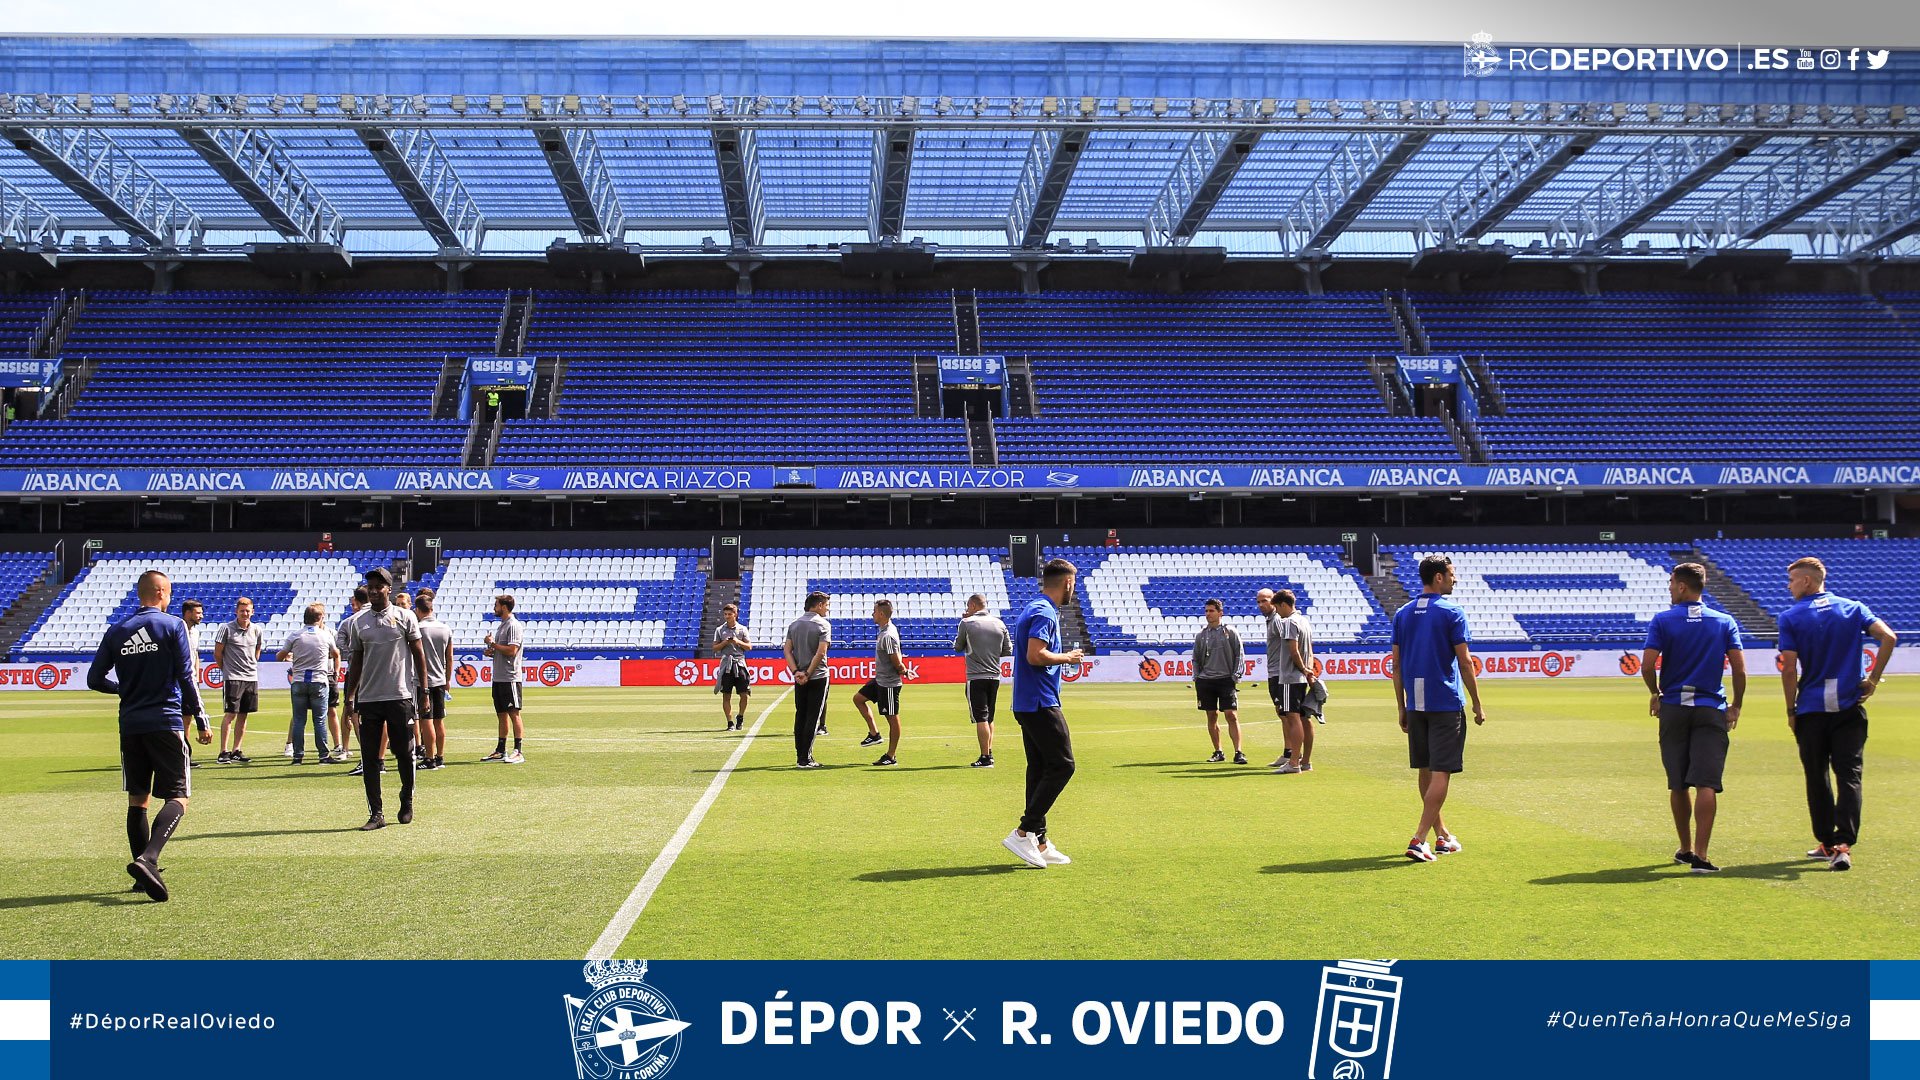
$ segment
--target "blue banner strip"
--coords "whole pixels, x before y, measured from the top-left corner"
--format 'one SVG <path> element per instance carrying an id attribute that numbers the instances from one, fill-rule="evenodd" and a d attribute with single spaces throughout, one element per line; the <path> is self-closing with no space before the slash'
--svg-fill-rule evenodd
<path id="1" fill-rule="evenodd" d="M 48 961 L 36 960 L 0 960 L 0 1000 L 43 1000 L 49 998 L 50 976 L 50 965 Z M 0 1076 L 7 1075 L 0 1070 Z"/>
<path id="2" fill-rule="evenodd" d="M 712 493 L 772 490 L 797 486 L 835 492 L 1069 492 L 1074 491 L 1373 492 L 1540 491 L 1662 489 L 1920 488 L 1920 461 L 1798 464 L 1522 465 L 1346 464 L 1062 466 L 844 466 L 800 468 L 763 466 L 675 466 L 587 469 L 470 470 L 448 467 L 393 469 L 189 469 L 167 470 L 55 469 L 0 471 L 0 494 L 201 494 L 328 495 L 434 493 Z"/>

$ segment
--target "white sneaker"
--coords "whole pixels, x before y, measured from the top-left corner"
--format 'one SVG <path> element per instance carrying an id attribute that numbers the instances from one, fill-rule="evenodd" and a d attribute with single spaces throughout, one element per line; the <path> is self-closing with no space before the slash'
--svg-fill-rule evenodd
<path id="1" fill-rule="evenodd" d="M 283 756 L 289 758 L 294 757 L 294 751 L 290 742 L 285 745 L 283 752 Z"/>
<path id="2" fill-rule="evenodd" d="M 503 759 L 504 763 L 511 764 L 521 764 L 525 762 L 525 758 L 520 750 L 516 749 L 510 751 Z"/>
<path id="3" fill-rule="evenodd" d="M 1043 869 L 1049 864 L 1038 848 L 1036 838 L 1030 834 L 1022 836 L 1017 829 L 1008 834 L 1002 842 L 1006 848 L 1030 866 Z"/>
<path id="4" fill-rule="evenodd" d="M 1275 774 L 1297 774 L 1301 772 L 1301 768 L 1289 759 L 1285 762 L 1274 769 Z"/>
<path id="5" fill-rule="evenodd" d="M 1450 835 L 1436 837 L 1437 842 L 1433 847 L 1435 854 L 1440 855 L 1459 853 L 1463 848 L 1457 837 Z"/>
<path id="6" fill-rule="evenodd" d="M 1056 844 L 1049 842 L 1047 846 L 1039 851 L 1048 865 L 1067 865 L 1072 863 L 1072 859 L 1059 849 Z"/>
<path id="7" fill-rule="evenodd" d="M 1435 860 L 1436 856 L 1429 844 L 1424 841 L 1419 841 L 1409 845 L 1406 851 L 1406 857 L 1414 861 L 1431 862 Z"/>

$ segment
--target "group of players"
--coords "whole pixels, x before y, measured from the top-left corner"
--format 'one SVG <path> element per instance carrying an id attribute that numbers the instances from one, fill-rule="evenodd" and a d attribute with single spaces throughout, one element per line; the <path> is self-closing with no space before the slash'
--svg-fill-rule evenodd
<path id="1" fill-rule="evenodd" d="M 452 631 L 435 617 L 432 589 L 395 595 L 390 571 L 374 567 L 354 594 L 351 613 L 331 632 L 325 627 L 326 606 L 312 603 L 274 656 L 286 664 L 292 712 L 285 751 L 296 766 L 306 764 L 305 732 L 311 722 L 319 763 L 343 762 L 352 756 L 347 746 L 357 728 L 363 758 L 352 773 L 361 776 L 370 813 L 362 832 L 386 827 L 381 779 L 389 749 L 396 759 L 401 783 L 398 823 L 413 821 L 416 771 L 444 768 L 446 703 L 453 666 Z M 165 573 L 150 569 L 138 579 L 139 608 L 109 629 L 94 656 L 87 680 L 90 689 L 119 696 L 123 788 L 128 795 L 127 832 L 133 888 L 160 902 L 169 899 L 158 857 L 188 806 L 194 767 L 184 721 L 191 716 L 201 745 L 212 743 L 211 726 L 197 689 L 203 604 L 185 600 L 180 618 L 169 613 L 173 585 Z M 259 662 L 266 649 L 263 628 L 252 619 L 252 601 L 238 599 L 234 618 L 214 635 L 214 662 L 223 677 L 219 764 L 247 765 L 242 746 L 249 715 L 259 711 Z M 524 638 L 511 595 L 501 595 L 494 604 L 498 623 L 482 644 L 492 663 L 493 702 L 500 728 L 496 748 L 483 761 L 524 764 L 521 684 Z M 147 812 L 155 795 L 164 803 L 150 823 Z"/>
<path id="2" fill-rule="evenodd" d="M 452 637 L 432 616 L 433 594 L 423 589 L 410 610 L 391 602 L 392 575 L 376 567 L 332 642 L 319 630 L 325 609 L 313 604 L 277 656 L 288 662 L 295 714 L 288 742 L 296 763 L 304 759 L 302 723 L 312 717 L 322 761 L 329 758 L 319 716 L 333 713 L 330 691 L 338 663 L 347 664 L 340 743 L 357 716 L 361 746 L 378 762 L 390 745 L 401 766 L 400 824 L 413 820 L 415 716 L 423 717 L 420 752 L 430 769 L 440 765 Z M 1826 592 L 1824 565 L 1806 557 L 1787 569 L 1794 604 L 1779 620 L 1779 647 L 1787 720 L 1799 748 L 1815 845 L 1807 856 L 1847 871 L 1859 830 L 1867 701 L 1880 683 L 1898 638 L 1866 605 Z M 193 716 L 203 745 L 212 739 L 195 687 L 195 653 L 188 624 L 167 613 L 172 584 L 157 570 L 139 578 L 140 609 L 107 631 L 88 676 L 91 689 L 118 695 L 133 886 L 159 901 L 168 897 L 157 859 L 188 804 L 190 764 L 183 717 Z M 1708 856 L 1730 739 L 1742 710 L 1747 675 L 1738 624 L 1704 602 L 1705 568 L 1684 562 L 1669 577 L 1671 607 L 1651 620 L 1642 659 L 1680 846 L 1672 858 L 1696 873 L 1719 872 Z M 1019 612 L 1011 630 L 974 594 L 952 644 L 966 659 L 966 695 L 981 749 L 973 767 L 990 769 L 1003 657 L 1011 657 L 1013 711 L 1026 753 L 1025 800 L 1019 822 L 1001 843 L 1036 869 L 1072 863 L 1048 835 L 1048 816 L 1074 774 L 1075 762 L 1060 692 L 1065 668 L 1083 663 L 1083 649 L 1062 647 L 1061 613 L 1074 596 L 1077 567 L 1056 557 L 1041 572 L 1041 595 Z M 1485 723 L 1464 610 L 1450 600 L 1455 575 L 1449 557 L 1428 555 L 1419 566 L 1423 591 L 1393 615 L 1391 675 L 1397 716 L 1417 778 L 1422 810 L 1405 856 L 1421 863 L 1464 850 L 1442 816 L 1452 776 L 1463 771 L 1469 701 L 1474 725 Z M 1260 591 L 1255 601 L 1266 621 L 1269 692 L 1284 728 L 1285 750 L 1271 765 L 1281 775 L 1312 772 L 1313 720 L 1323 721 L 1326 690 L 1313 655 L 1312 626 L 1285 589 Z M 812 746 L 827 730 L 831 596 L 815 591 L 785 633 L 781 652 L 794 688 L 794 750 L 798 769 L 819 769 Z M 1218 720 L 1224 713 L 1237 764 L 1246 764 L 1236 708 L 1245 651 L 1219 600 L 1209 600 L 1194 648 L 1195 694 L 1213 744 L 1212 762 L 1224 762 Z M 860 745 L 888 744 L 875 766 L 897 765 L 901 736 L 900 701 L 907 670 L 890 600 L 876 601 L 874 675 L 852 699 L 868 730 Z M 246 714 L 256 708 L 260 633 L 246 601 L 216 637 L 216 660 L 226 676 L 221 761 L 240 762 Z M 493 665 L 500 740 L 487 760 L 522 761 L 519 687 L 523 638 L 510 596 L 496 600 L 499 627 L 484 640 Z M 743 730 L 752 681 L 744 657 L 754 644 L 729 603 L 711 641 L 722 662 L 717 687 L 727 730 Z M 384 827 L 380 766 L 362 769 L 371 830 Z M 1879 645 L 1869 671 L 1858 646 L 1864 634 Z M 166 802 L 150 826 L 146 815 L 153 794 Z"/>

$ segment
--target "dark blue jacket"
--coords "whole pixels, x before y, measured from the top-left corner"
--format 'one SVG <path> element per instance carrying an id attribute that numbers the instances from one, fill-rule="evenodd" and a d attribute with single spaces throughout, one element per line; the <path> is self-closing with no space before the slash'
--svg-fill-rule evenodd
<path id="1" fill-rule="evenodd" d="M 190 651 L 185 623 L 179 618 L 157 608 L 143 607 L 109 629 L 96 652 L 88 676 L 88 687 L 95 691 L 120 696 L 119 725 L 123 734 L 184 730 L 184 715 L 198 715 L 202 709 L 195 682 L 196 662 Z"/>

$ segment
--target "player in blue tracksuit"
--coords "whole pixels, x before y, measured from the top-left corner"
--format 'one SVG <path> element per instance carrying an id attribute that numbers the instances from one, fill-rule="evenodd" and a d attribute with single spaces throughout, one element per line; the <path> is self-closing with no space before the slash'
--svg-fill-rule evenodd
<path id="1" fill-rule="evenodd" d="M 196 664 L 183 620 L 167 612 L 172 583 L 164 573 L 151 569 L 138 578 L 139 609 L 107 630 L 89 669 L 88 687 L 96 692 L 118 695 L 123 787 L 128 794 L 127 835 L 133 859 L 126 867 L 137 888 L 161 903 L 169 898 L 157 860 L 185 812 L 190 794 L 189 758 L 185 738 L 184 715 L 193 714 L 200 743 L 210 743 L 211 732 L 195 684 Z M 165 802 L 149 828 L 147 808 L 154 794 Z"/>
<path id="2" fill-rule="evenodd" d="M 1441 814 L 1452 775 L 1462 771 L 1467 728 L 1462 687 L 1471 701 L 1475 726 L 1485 722 L 1469 647 L 1470 637 L 1465 612 L 1448 598 L 1456 583 L 1450 557 L 1428 554 L 1419 565 L 1424 592 L 1397 610 L 1392 622 L 1392 678 L 1401 730 L 1408 734 L 1410 767 L 1416 770 L 1423 811 L 1406 853 L 1409 859 L 1426 862 L 1463 850 L 1459 839 L 1446 828 Z M 1435 838 L 1431 846 L 1426 839 L 1430 832 Z"/>
<path id="3" fill-rule="evenodd" d="M 1746 687 L 1746 673 L 1741 633 L 1733 617 L 1704 604 L 1705 568 L 1699 563 L 1681 563 L 1672 570 L 1669 584 L 1672 606 L 1651 618 L 1640 670 L 1650 693 L 1649 714 L 1658 718 L 1658 739 L 1669 785 L 1670 805 L 1680 844 L 1672 859 L 1703 875 L 1720 871 L 1708 856 L 1731 733 L 1738 725 Z M 1731 676 L 1731 700 L 1726 692 L 1727 674 Z"/>
<path id="4" fill-rule="evenodd" d="M 1878 687 L 1899 638 L 1866 604 L 1826 592 L 1826 569 L 1821 561 L 1812 557 L 1796 560 L 1789 568 L 1789 592 L 1797 602 L 1780 616 L 1778 648 L 1790 730 L 1794 733 L 1805 777 L 1807 797 L 1816 846 L 1807 856 L 1828 861 L 1832 870 L 1851 869 L 1851 845 L 1857 841 L 1862 805 L 1862 779 L 1867 726 L 1865 703 Z M 1863 636 L 1871 636 L 1878 644 L 1871 669 L 1864 673 Z"/>

